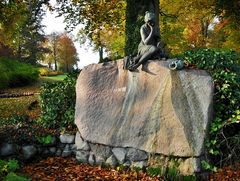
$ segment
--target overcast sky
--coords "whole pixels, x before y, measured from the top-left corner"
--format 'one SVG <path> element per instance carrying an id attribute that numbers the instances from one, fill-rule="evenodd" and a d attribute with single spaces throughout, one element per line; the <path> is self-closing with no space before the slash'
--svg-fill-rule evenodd
<path id="1" fill-rule="evenodd" d="M 92 48 L 85 45 L 82 45 L 80 48 L 80 44 L 77 42 L 74 43 L 77 50 L 80 61 L 78 65 L 79 68 L 82 68 L 87 65 L 93 63 L 97 63 L 99 59 L 98 53 L 92 51 Z M 46 34 L 50 34 L 53 32 L 64 32 L 64 29 L 65 25 L 63 22 L 63 17 L 60 17 L 56 18 L 56 13 L 54 13 L 47 11 L 46 15 L 42 22 L 42 24 L 46 26 L 46 27 L 44 30 Z M 78 29 L 76 29 L 71 33 L 75 36 L 77 35 Z"/>

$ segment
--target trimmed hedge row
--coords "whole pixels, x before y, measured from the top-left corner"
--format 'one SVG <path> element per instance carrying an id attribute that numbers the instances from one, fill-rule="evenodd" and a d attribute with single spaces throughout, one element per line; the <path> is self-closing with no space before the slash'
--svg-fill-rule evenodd
<path id="1" fill-rule="evenodd" d="M 28 64 L 22 63 L 16 60 L 8 59 L 9 58 L 0 57 L 0 89 L 11 87 L 21 86 L 29 84 L 37 80 L 39 76 L 39 74 L 38 69 Z"/>

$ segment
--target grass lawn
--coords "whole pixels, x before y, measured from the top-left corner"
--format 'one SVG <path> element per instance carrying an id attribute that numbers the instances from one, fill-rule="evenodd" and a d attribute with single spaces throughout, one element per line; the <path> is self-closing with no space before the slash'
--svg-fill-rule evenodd
<path id="1" fill-rule="evenodd" d="M 4 124 L 2 120 L 8 118 L 9 118 L 14 115 L 27 115 L 32 119 L 37 119 L 40 115 L 39 97 L 40 89 L 41 85 L 46 82 L 52 82 L 61 81 L 68 75 L 57 75 L 59 76 L 40 77 L 38 81 L 31 85 L 26 86 L 22 87 L 10 88 L 3 90 L 4 93 L 17 93 L 30 92 L 35 94 L 31 96 L 27 96 L 8 98 L 0 98 L 0 126 Z M 31 106 L 32 103 L 34 103 L 34 106 Z"/>
<path id="2" fill-rule="evenodd" d="M 39 103 L 39 95 L 37 94 L 36 96 L 36 94 L 32 96 L 26 96 L 14 98 L 1 98 L 0 101 L 0 122 L 2 117 L 2 119 L 4 119 L 9 118 L 14 115 L 28 115 L 31 119 L 35 119 L 39 117 L 40 113 L 40 108 L 38 104 L 36 102 L 36 106 L 32 107 L 31 106 L 30 107 L 31 103 L 38 101 Z M 1 122 L 0 124 L 1 126 Z"/>
<path id="3" fill-rule="evenodd" d="M 64 74 L 64 75 L 50 76 L 48 76 L 42 77 L 43 80 L 48 81 L 62 81 L 63 80 L 68 76 Z"/>

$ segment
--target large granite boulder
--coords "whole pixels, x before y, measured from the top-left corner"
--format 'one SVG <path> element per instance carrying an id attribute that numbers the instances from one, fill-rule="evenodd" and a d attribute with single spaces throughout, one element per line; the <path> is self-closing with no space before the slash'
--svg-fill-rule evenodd
<path id="1" fill-rule="evenodd" d="M 212 118 L 213 113 L 212 109 L 213 89 L 213 84 L 212 79 L 206 71 L 202 70 L 185 69 L 178 71 L 173 71 L 168 68 L 169 61 L 150 61 L 148 64 L 148 71 L 146 72 L 141 70 L 134 72 L 122 69 L 123 65 L 121 60 L 110 63 L 89 65 L 83 69 L 77 81 L 77 85 L 76 89 L 77 93 L 75 122 L 83 139 L 89 142 L 112 146 L 113 147 L 130 147 L 145 151 L 149 153 L 156 153 L 180 157 L 199 157 L 204 154 L 204 141 L 207 135 L 208 126 Z"/>

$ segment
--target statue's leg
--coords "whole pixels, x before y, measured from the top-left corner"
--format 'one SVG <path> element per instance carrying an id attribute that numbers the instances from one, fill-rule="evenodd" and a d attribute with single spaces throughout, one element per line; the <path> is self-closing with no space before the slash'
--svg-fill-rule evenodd
<path id="1" fill-rule="evenodd" d="M 148 50 L 150 51 L 148 51 L 142 55 L 138 62 L 138 63 L 131 67 L 134 69 L 137 69 L 140 65 L 144 63 L 152 57 L 158 50 L 158 48 L 154 46 L 153 46 Z"/>

